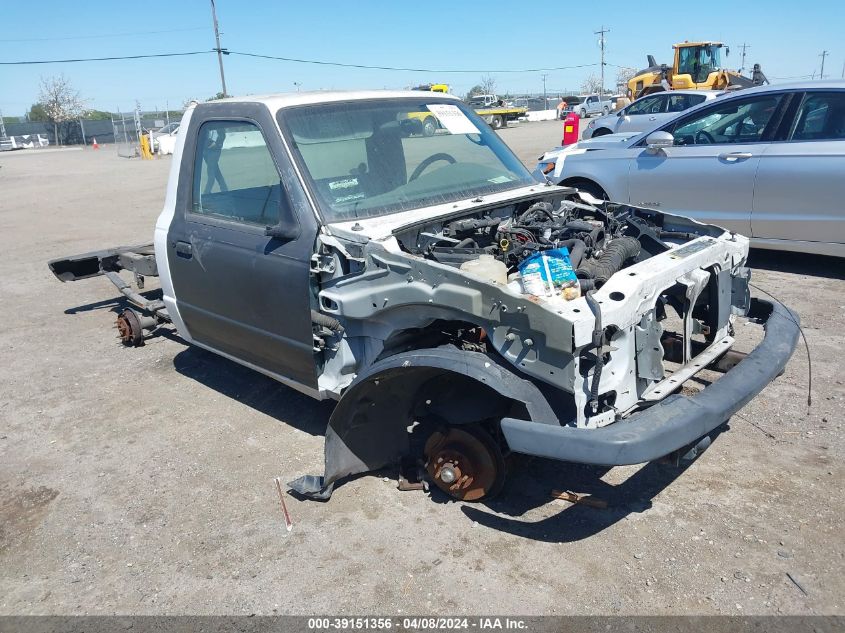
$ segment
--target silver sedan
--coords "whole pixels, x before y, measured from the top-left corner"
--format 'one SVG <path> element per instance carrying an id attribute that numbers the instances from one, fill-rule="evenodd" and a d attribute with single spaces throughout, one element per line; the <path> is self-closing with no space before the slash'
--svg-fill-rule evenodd
<path id="1" fill-rule="evenodd" d="M 647 133 L 607 135 L 550 151 L 541 157 L 534 175 L 616 202 L 676 213 L 752 237 L 752 246 L 845 257 L 845 80 L 826 80 L 750 88 L 702 104 Z"/>
<path id="2" fill-rule="evenodd" d="M 613 133 L 626 132 L 643 132 L 657 127 L 670 120 L 683 111 L 715 98 L 724 93 L 720 91 L 696 90 L 677 90 L 647 95 L 633 102 L 619 111 L 591 120 L 584 129 L 583 138 L 587 139 Z"/>

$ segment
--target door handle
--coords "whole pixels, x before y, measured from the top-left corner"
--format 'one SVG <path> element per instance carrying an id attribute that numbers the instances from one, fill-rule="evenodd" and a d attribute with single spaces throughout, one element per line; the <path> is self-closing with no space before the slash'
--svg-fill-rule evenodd
<path id="1" fill-rule="evenodd" d="M 183 258 L 190 259 L 192 256 L 192 246 L 190 243 L 182 241 L 175 241 L 175 250 L 178 256 L 185 257 Z"/>
<path id="2" fill-rule="evenodd" d="M 653 121 L 656 120 L 656 116 L 651 116 L 650 115 L 649 120 Z"/>
<path id="3" fill-rule="evenodd" d="M 730 162 L 734 162 L 747 159 L 752 158 L 752 153 L 746 152 L 730 152 L 726 153 L 718 154 L 718 159 Z"/>

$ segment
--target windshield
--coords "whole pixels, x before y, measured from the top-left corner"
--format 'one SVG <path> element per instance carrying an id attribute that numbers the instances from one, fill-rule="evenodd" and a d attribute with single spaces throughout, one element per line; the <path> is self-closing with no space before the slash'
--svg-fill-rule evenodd
<path id="1" fill-rule="evenodd" d="M 486 101 L 485 97 L 473 97 L 468 100 L 469 105 L 476 106 L 481 106 L 485 105 Z"/>
<path id="2" fill-rule="evenodd" d="M 460 102 L 423 96 L 419 99 L 393 99 L 345 102 L 282 108 L 278 114 L 279 123 L 327 222 L 379 216 L 517 188 L 535 183 L 527 170 L 490 127 L 470 109 Z"/>

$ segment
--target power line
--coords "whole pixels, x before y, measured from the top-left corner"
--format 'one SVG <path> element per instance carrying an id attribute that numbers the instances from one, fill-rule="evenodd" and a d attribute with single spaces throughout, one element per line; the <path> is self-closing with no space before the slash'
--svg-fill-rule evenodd
<path id="1" fill-rule="evenodd" d="M 115 56 L 91 58 L 60 59 L 56 60 L 38 60 L 16 61 L 6 61 L 0 62 L 0 65 L 29 65 L 36 64 L 69 63 L 103 61 L 125 60 L 138 59 L 186 56 L 206 54 L 216 52 L 213 50 L 207 50 L 203 51 L 182 52 L 174 53 L 147 54 L 124 56 Z"/>
<path id="2" fill-rule="evenodd" d="M 539 68 L 515 69 L 441 69 L 383 66 L 285 57 L 260 54 L 241 51 L 231 51 L 221 47 L 222 54 L 235 55 L 272 60 L 339 67 L 378 70 L 451 74 L 492 73 L 526 73 L 577 69 L 597 66 L 599 63 L 592 63 L 566 66 Z M 22 65 L 124 60 L 197 55 L 217 52 L 217 47 L 209 50 L 184 52 L 119 56 L 41 60 L 2 61 L 0 65 Z"/>
<path id="3" fill-rule="evenodd" d="M 366 69 L 411 72 L 420 72 L 450 74 L 455 73 L 525 73 L 564 70 L 593 67 L 599 64 L 595 63 L 567 66 L 543 68 L 515 69 L 442 69 L 399 67 L 357 64 L 330 61 L 302 59 L 235 51 L 229 51 L 229 54 L 273 60 L 340 67 Z"/>
<path id="4" fill-rule="evenodd" d="M 2 39 L 0 39 L 0 43 L 25 42 L 65 41 L 70 40 L 96 39 L 131 36 L 138 35 L 146 35 L 170 33 L 204 30 L 207 27 L 193 27 L 186 28 L 162 30 L 133 32 L 115 33 L 92 35 L 40 38 Z"/>

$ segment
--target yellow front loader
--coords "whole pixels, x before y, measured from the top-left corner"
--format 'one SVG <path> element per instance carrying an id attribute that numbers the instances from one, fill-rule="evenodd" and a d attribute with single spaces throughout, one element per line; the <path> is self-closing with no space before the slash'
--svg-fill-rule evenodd
<path id="1" fill-rule="evenodd" d="M 646 94 L 667 90 L 690 89 L 723 90 L 744 88 L 769 82 L 756 63 L 752 77 L 748 78 L 733 70 L 722 68 L 722 49 L 725 48 L 725 56 L 729 55 L 729 48 L 722 43 L 713 41 L 687 42 L 673 45 L 674 53 L 674 61 L 672 66 L 657 64 L 653 56 L 648 54 L 649 67 L 638 72 L 628 83 L 628 96 L 633 100 Z"/>

